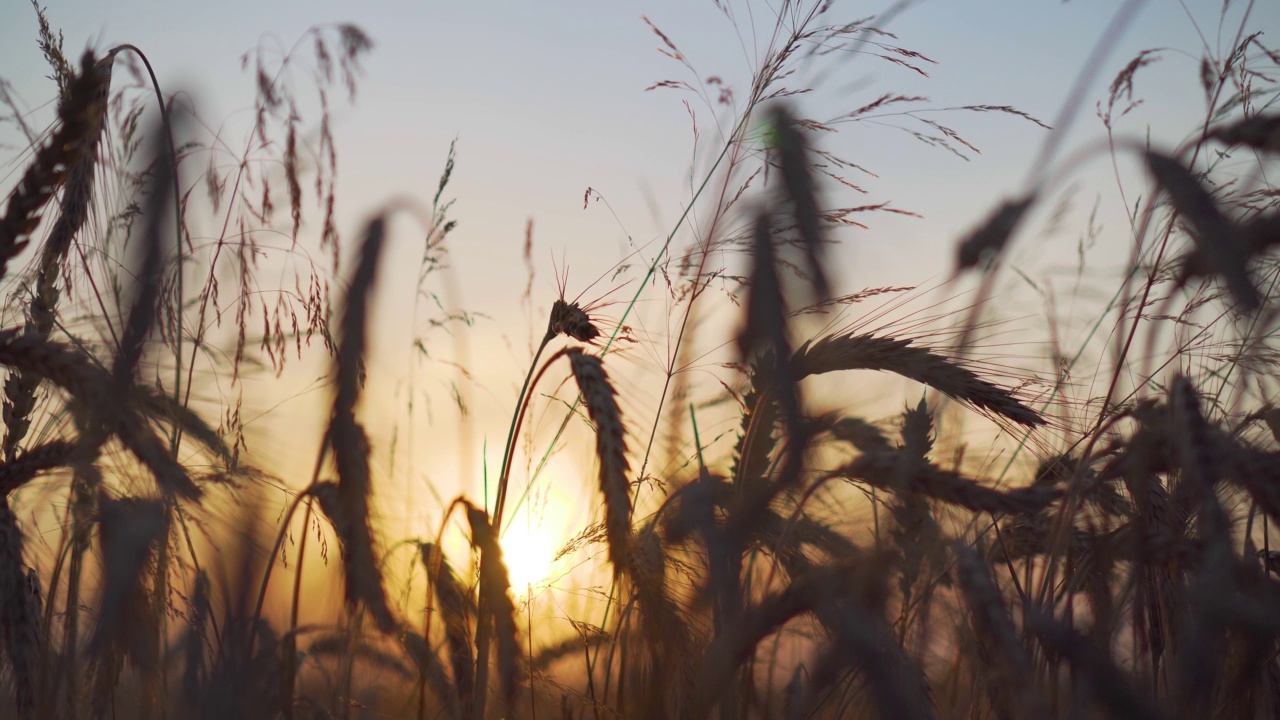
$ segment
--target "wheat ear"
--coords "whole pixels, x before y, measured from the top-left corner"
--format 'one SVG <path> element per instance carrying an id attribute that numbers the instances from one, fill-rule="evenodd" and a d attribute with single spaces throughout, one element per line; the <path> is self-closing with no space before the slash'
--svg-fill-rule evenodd
<path id="1" fill-rule="evenodd" d="M 625 433 L 614 389 L 604 369 L 601 358 L 582 352 L 578 347 L 567 350 L 573 374 L 585 401 L 589 416 L 596 428 L 596 452 L 599 464 L 599 485 L 605 500 L 607 534 L 610 560 L 615 567 L 624 571 L 629 565 L 631 498 L 627 477 L 628 467 Z"/>
<path id="2" fill-rule="evenodd" d="M 27 310 L 26 332 L 48 336 L 53 331 L 56 308 L 60 294 L 57 283 L 67 253 L 75 236 L 85 224 L 92 198 L 97 149 L 106 115 L 113 55 L 94 65 L 96 101 L 85 107 L 86 119 L 82 141 L 86 146 L 74 155 L 67 172 L 58 215 L 42 248 L 35 288 Z M 11 372 L 5 384 L 4 420 L 6 428 L 4 443 L 4 458 L 11 461 L 29 428 L 31 414 L 34 410 L 41 376 L 34 372 Z"/>
<path id="3" fill-rule="evenodd" d="M 828 336 L 802 347 L 793 356 L 792 362 L 797 376 L 802 377 L 844 370 L 874 370 L 891 372 L 931 387 L 963 403 L 1001 416 L 1025 426 L 1038 426 L 1046 424 L 1040 414 L 1023 404 L 1012 392 L 983 379 L 962 365 L 929 349 L 912 345 L 913 340 L 878 337 L 868 334 L 843 334 Z"/>
<path id="4" fill-rule="evenodd" d="M 357 266 L 350 282 L 341 327 L 341 335 L 336 362 L 337 385 L 328 439 L 333 451 L 339 479 L 336 488 L 337 498 L 321 499 L 321 507 L 332 519 L 342 540 L 347 600 L 353 605 L 363 602 L 383 632 L 392 632 L 395 624 L 384 590 L 380 568 L 374 549 L 369 517 L 370 476 L 368 459 L 369 443 L 362 426 L 356 420 L 354 411 L 360 395 L 366 338 L 369 297 L 376 281 L 378 262 L 385 239 L 385 218 L 377 217 L 366 226 Z"/>
<path id="5" fill-rule="evenodd" d="M 471 617 L 473 613 L 473 601 L 436 543 L 421 543 L 420 548 L 421 561 L 440 607 L 454 680 L 454 689 L 464 714 L 470 714 L 475 681 L 474 674 L 474 660 L 470 639 Z"/>
<path id="6" fill-rule="evenodd" d="M 39 224 L 42 209 L 57 189 L 65 181 L 68 170 L 76 164 L 82 154 L 93 145 L 92 138 L 100 128 L 102 89 L 102 74 L 95 71 L 96 61 L 92 53 L 87 50 L 81 59 L 81 72 L 69 80 L 65 101 L 59 104 L 59 126 L 47 143 L 36 152 L 35 159 L 25 172 L 16 189 L 7 200 L 4 217 L 0 221 L 0 279 L 5 275 L 8 262 L 26 247 L 29 236 Z"/>
<path id="7" fill-rule="evenodd" d="M 502 696 L 509 709 L 512 705 L 517 685 L 521 653 L 517 636 L 516 611 L 510 592 L 510 582 L 501 547 L 485 512 L 464 500 L 471 531 L 471 542 L 481 550 L 480 585 L 482 598 L 480 623 L 492 623 L 497 643 L 497 656 Z M 478 668 L 479 678 L 476 686 L 477 700 L 474 706 L 477 717 L 483 714 L 483 697 L 486 691 L 487 666 L 482 665 Z M 477 647 L 477 656 L 483 663 L 487 655 L 486 648 Z M 478 640 L 485 637 L 486 633 L 479 633 Z"/>

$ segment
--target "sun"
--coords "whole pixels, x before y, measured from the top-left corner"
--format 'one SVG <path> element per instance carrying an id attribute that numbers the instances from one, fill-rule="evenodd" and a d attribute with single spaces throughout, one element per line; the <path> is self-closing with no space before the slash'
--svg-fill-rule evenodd
<path id="1" fill-rule="evenodd" d="M 580 530 L 581 499 L 560 478 L 577 476 L 576 468 L 554 457 L 540 481 L 518 493 L 513 510 L 502 525 L 500 542 L 513 594 L 519 597 L 531 597 L 570 572 L 570 559 L 555 560 L 564 544 Z"/>
<path id="2" fill-rule="evenodd" d="M 555 529 L 523 513 L 517 513 L 508 526 L 504 528 L 500 542 L 513 593 L 520 597 L 538 588 L 552 578 L 554 571 L 554 560 L 559 540 L 553 536 Z"/>

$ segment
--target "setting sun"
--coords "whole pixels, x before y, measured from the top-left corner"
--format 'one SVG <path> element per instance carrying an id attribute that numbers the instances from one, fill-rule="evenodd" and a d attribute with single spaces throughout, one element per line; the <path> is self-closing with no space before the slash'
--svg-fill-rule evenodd
<path id="1" fill-rule="evenodd" d="M 530 485 L 517 491 L 513 499 L 514 505 L 503 521 L 500 542 L 513 594 L 517 597 L 526 597 L 562 578 L 570 570 L 569 563 L 563 559 L 557 563 L 555 558 L 567 541 L 581 530 L 584 519 L 576 517 L 582 509 L 576 494 L 569 492 L 572 485 L 563 479 L 581 475 L 576 463 L 564 454 L 552 458 Z"/>
<path id="2" fill-rule="evenodd" d="M 559 539 L 551 537 L 556 530 L 554 524 L 539 522 L 536 517 L 531 524 L 526 514 L 520 512 L 504 531 L 500 541 L 513 592 L 517 596 L 523 596 L 552 577 L 554 570 L 553 563 Z"/>

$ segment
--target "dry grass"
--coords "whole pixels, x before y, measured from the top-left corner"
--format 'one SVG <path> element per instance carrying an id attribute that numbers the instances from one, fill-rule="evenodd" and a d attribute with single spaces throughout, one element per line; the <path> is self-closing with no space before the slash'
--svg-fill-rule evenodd
<path id="1" fill-rule="evenodd" d="M 1280 56 L 1242 29 L 1226 56 L 1205 59 L 1199 79 L 1211 108 L 1183 148 L 1155 149 L 1117 133 L 1150 52 L 1124 66 L 1100 109 L 1112 159 L 1145 167 L 1152 183 L 1131 218 L 1133 252 L 1094 328 L 1110 325 L 1111 346 L 1085 339 L 1074 356 L 1060 346 L 1015 368 L 978 360 L 997 277 L 1055 187 L 1084 157 L 1033 169 L 1037 179 L 956 240 L 955 284 L 975 277 L 979 295 L 968 314 L 911 315 L 895 302 L 867 312 L 858 304 L 903 288 L 844 293 L 829 257 L 839 229 L 868 211 L 900 212 L 886 202 L 834 207 L 864 168 L 826 150 L 825 135 L 873 119 L 956 155 L 977 149 L 917 97 L 888 93 L 824 121 L 802 115 L 793 78 L 842 50 L 921 75 L 934 60 L 898 44 L 879 18 L 837 23 L 825 2 L 780 4 L 743 98 L 695 71 L 672 35 L 651 24 L 666 54 L 694 79 L 657 84 L 729 112 L 704 173 L 666 241 L 639 271 L 636 294 L 604 322 L 595 306 L 555 299 L 515 403 L 491 504 L 464 496 L 441 507 L 435 538 L 394 538 L 377 517 L 385 495 L 364 395 L 379 262 L 391 231 L 386 210 L 364 225 L 350 270 L 340 269 L 327 91 L 340 84 L 352 95 L 369 40 L 353 25 L 311 30 L 320 132 L 307 133 L 301 94 L 284 68 L 255 56 L 256 114 L 243 155 L 199 171 L 220 229 L 200 248 L 174 185 L 190 187 L 194 126 L 168 101 L 163 126 L 142 133 L 137 95 L 113 84 L 132 45 L 70 63 L 39 10 L 41 43 L 59 85 L 58 117 L 12 185 L 0 225 L 0 270 L 21 323 L 0 329 L 0 362 L 7 370 L 0 482 L 0 716 L 39 717 L 774 718 L 1273 717 L 1280 711 L 1280 552 L 1271 548 L 1280 514 L 1280 420 L 1276 341 L 1280 196 L 1266 181 L 1280 149 L 1274 77 Z M 273 479 L 253 466 L 241 418 L 243 384 L 255 362 L 276 373 L 310 353 L 331 364 L 332 397 L 310 478 Z M 560 553 L 584 566 L 552 587 L 513 588 L 502 534 L 554 453 L 576 451 L 596 468 L 589 523 Z M 853 386 L 854 370 L 891 374 L 927 388 L 896 417 L 876 417 L 828 388 Z M 274 185 L 288 201 L 288 276 L 269 307 L 255 262 L 271 222 Z M 453 149 L 428 213 L 420 285 L 446 271 Z M 324 614 L 312 601 L 327 578 L 344 583 L 342 606 Z M 949 107 L 1047 126 L 1010 105 Z M 203 401 L 196 367 L 211 367 L 221 395 Z M 1084 354 L 1108 358 L 1082 383 L 1070 378 Z M 452 307 L 435 323 L 467 331 L 475 317 Z M 637 355 L 658 361 L 651 385 L 633 378 Z M 306 249 L 309 198 L 321 209 L 315 246 Z M 12 267 L 32 243 L 27 273 Z M 962 409 L 937 413 L 941 396 Z"/>

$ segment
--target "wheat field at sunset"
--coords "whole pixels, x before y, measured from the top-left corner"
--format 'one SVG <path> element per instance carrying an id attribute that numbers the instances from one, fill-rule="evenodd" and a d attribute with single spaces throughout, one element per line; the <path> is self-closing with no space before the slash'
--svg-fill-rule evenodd
<path id="1" fill-rule="evenodd" d="M 0 361 L 0 718 L 718 718 L 1273 718 L 1280 710 L 1280 505 L 1280 136 L 1280 5 L 1239 0 L 865 3 L 818 0 L 597 3 L 228 3 L 186 7 L 147 0 L 4 1 L 0 17 Z"/>

